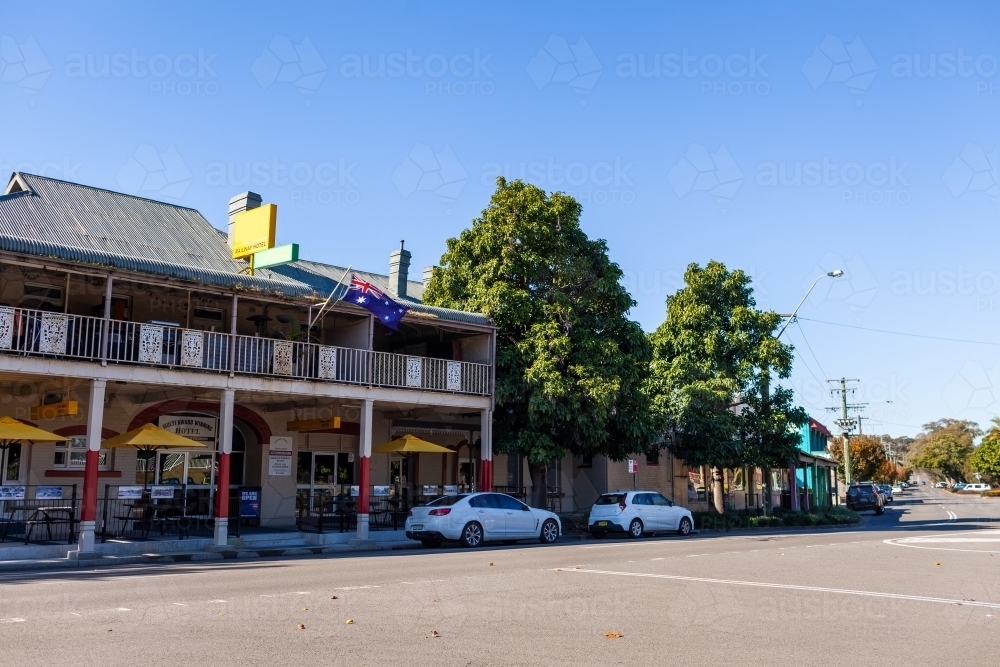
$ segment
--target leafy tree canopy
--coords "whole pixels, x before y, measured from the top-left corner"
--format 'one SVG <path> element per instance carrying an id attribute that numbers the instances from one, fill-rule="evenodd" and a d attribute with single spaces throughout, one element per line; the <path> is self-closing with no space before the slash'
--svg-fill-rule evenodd
<path id="1" fill-rule="evenodd" d="M 966 463 L 972 453 L 975 439 L 983 434 L 977 423 L 965 420 L 942 419 L 924 425 L 924 431 L 917 437 L 910 450 L 909 460 L 912 466 L 936 471 L 951 479 L 962 479 Z"/>
<path id="2" fill-rule="evenodd" d="M 850 438 L 851 477 L 853 482 L 868 481 L 887 483 L 896 481 L 898 474 L 896 467 L 886 456 L 882 438 L 871 435 L 858 435 Z M 830 453 L 840 464 L 838 471 L 839 478 L 844 481 L 845 475 L 843 438 L 836 438 L 830 445 Z"/>
<path id="3" fill-rule="evenodd" d="M 994 418 L 993 425 L 980 444 L 969 457 L 967 464 L 970 469 L 987 477 L 994 482 L 1000 480 L 1000 418 Z"/>
<path id="4" fill-rule="evenodd" d="M 646 451 L 657 434 L 643 390 L 651 349 L 642 328 L 626 316 L 635 303 L 620 283 L 622 270 L 609 259 L 605 240 L 590 240 L 580 226 L 581 205 L 563 193 L 548 194 L 533 185 L 497 178 L 497 188 L 486 210 L 456 238 L 451 238 L 423 298 L 428 304 L 480 312 L 491 317 L 497 328 L 494 440 L 496 450 L 526 454 L 535 487 L 545 488 L 535 476 L 568 451 L 585 455 L 603 454 L 619 460 L 634 452 Z"/>
<path id="5" fill-rule="evenodd" d="M 771 394 L 770 377 L 787 378 L 792 366 L 792 347 L 779 342 L 774 333 L 781 320 L 776 313 L 757 310 L 750 279 L 742 270 L 729 271 L 722 263 L 711 261 L 704 267 L 691 263 L 685 273 L 685 286 L 667 298 L 666 321 L 652 334 L 653 354 L 650 389 L 655 412 L 668 429 L 671 450 L 689 464 L 734 467 L 745 465 L 781 465 L 794 455 L 799 436 L 795 431 L 808 419 L 803 409 L 793 407 L 791 390 L 778 387 Z"/>

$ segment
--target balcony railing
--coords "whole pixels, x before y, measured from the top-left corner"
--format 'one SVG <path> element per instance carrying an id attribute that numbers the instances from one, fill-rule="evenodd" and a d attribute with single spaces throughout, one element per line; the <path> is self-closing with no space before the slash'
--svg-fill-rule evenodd
<path id="1" fill-rule="evenodd" d="M 479 395 L 489 395 L 489 365 L 419 357 L 294 341 L 186 329 L 179 327 L 139 323 L 0 306 L 0 353 L 9 353 L 152 366 L 318 381 L 430 390 Z"/>

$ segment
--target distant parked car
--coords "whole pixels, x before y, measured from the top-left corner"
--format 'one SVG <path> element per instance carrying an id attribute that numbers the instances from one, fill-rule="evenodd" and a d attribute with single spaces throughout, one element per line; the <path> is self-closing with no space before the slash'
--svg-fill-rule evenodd
<path id="1" fill-rule="evenodd" d="M 968 484 L 963 487 L 962 492 L 967 492 L 982 493 L 988 491 L 992 488 L 990 484 L 982 483 L 978 483 L 974 484 Z"/>
<path id="2" fill-rule="evenodd" d="M 548 511 L 527 506 L 511 496 L 497 493 L 473 493 L 438 498 L 425 505 L 412 508 L 409 512 L 405 524 L 405 533 L 408 538 L 418 540 L 426 547 L 435 547 L 446 541 L 458 541 L 465 547 L 476 547 L 488 540 L 499 540 L 505 543 L 513 543 L 521 539 L 537 539 L 544 543 L 556 542 L 561 533 L 561 523 L 557 515 Z"/>
<path id="3" fill-rule="evenodd" d="M 967 485 L 968 484 L 960 482 L 953 485 L 952 488 L 953 491 L 960 491 L 964 489 Z"/>
<path id="4" fill-rule="evenodd" d="M 634 539 L 646 534 L 674 532 L 682 536 L 690 534 L 694 526 L 692 513 L 685 508 L 676 506 L 659 493 L 648 491 L 621 491 L 602 494 L 591 508 L 589 520 L 589 529 L 594 538 L 603 538 L 609 533 L 625 533 Z"/>
<path id="5" fill-rule="evenodd" d="M 892 487 L 888 485 L 884 484 L 877 484 L 876 487 L 882 494 L 885 498 L 886 502 L 890 503 L 894 501 L 893 491 Z"/>
<path id="6" fill-rule="evenodd" d="M 892 487 L 892 489 L 893 494 L 897 493 L 902 494 L 904 491 L 904 486 L 900 484 L 898 484 Z"/>
<path id="7" fill-rule="evenodd" d="M 944 488 L 948 488 L 948 484 L 944 481 L 940 481 L 935 484 L 935 488 L 944 489 Z"/>
<path id="8" fill-rule="evenodd" d="M 874 484 L 868 482 L 851 484 L 847 492 L 847 505 L 850 510 L 858 511 L 873 510 L 877 516 L 884 513 L 885 498 L 879 491 Z"/>

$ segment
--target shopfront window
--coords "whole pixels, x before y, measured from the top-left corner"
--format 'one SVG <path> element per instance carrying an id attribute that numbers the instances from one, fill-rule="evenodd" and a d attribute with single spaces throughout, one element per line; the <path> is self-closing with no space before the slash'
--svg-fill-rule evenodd
<path id="1" fill-rule="evenodd" d="M 85 436 L 71 438 L 65 441 L 55 443 L 55 449 L 53 467 L 57 469 L 85 470 L 87 445 Z M 101 449 L 99 459 L 99 470 L 110 470 L 109 450 Z"/>
<path id="2" fill-rule="evenodd" d="M 0 470 L 1 476 L 0 483 L 13 483 L 21 481 L 21 474 L 22 446 L 19 444 L 13 444 L 8 447 L 5 453 L 6 454 L 4 468 Z"/>

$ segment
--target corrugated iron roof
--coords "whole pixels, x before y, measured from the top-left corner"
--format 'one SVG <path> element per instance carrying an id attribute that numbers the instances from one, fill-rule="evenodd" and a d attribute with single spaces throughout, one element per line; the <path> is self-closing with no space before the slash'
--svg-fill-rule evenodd
<path id="1" fill-rule="evenodd" d="M 213 227 L 197 210 L 116 192 L 15 171 L 6 194 L 0 196 L 0 250 L 138 272 L 202 283 L 229 289 L 279 294 L 283 296 L 325 298 L 344 272 L 345 268 L 305 260 L 273 270 L 260 270 L 253 277 L 240 273 L 247 263 L 231 259 L 225 233 Z M 490 320 L 484 315 L 427 306 L 420 303 L 423 283 L 408 281 L 408 297 L 403 298 L 415 316 L 488 325 Z M 385 290 L 388 285 L 388 276 L 355 270 L 358 275 Z"/>

